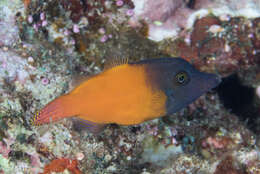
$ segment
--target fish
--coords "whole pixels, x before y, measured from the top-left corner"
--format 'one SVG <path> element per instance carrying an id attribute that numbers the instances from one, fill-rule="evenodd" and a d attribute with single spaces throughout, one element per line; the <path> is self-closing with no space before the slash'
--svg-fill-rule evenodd
<path id="1" fill-rule="evenodd" d="M 167 58 L 159 58 L 147 59 L 131 63 L 127 61 L 113 62 L 111 67 L 107 68 L 102 72 L 87 79 L 81 83 L 70 92 L 55 99 L 46 105 L 45 107 L 35 114 L 31 121 L 32 125 L 40 125 L 58 121 L 65 118 L 69 118 L 73 117 L 77 119 L 92 132 L 97 133 L 103 130 L 104 126 L 109 124 L 128 125 L 136 125 L 154 119 L 175 113 L 188 105 L 202 95 L 218 85 L 221 81 L 219 75 L 208 73 L 198 71 L 192 64 L 182 58 L 165 57 Z"/>

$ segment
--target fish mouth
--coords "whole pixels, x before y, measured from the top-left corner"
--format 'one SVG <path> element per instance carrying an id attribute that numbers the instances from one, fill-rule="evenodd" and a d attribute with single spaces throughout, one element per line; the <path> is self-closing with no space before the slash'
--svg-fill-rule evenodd
<path id="1" fill-rule="evenodd" d="M 212 89 L 217 87 L 221 82 L 222 81 L 221 76 L 214 74 L 206 73 L 202 73 L 201 76 L 200 85 L 202 90 L 206 92 L 211 90 Z"/>
<path id="2" fill-rule="evenodd" d="M 222 81 L 222 79 L 220 75 L 211 74 L 214 76 L 212 80 L 213 82 L 212 83 L 212 87 L 210 88 L 216 88 Z"/>

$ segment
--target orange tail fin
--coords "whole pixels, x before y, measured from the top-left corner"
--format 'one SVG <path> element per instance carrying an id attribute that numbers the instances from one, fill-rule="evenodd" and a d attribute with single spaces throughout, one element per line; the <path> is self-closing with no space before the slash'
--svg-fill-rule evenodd
<path id="1" fill-rule="evenodd" d="M 73 113 L 73 109 L 70 107 L 74 105 L 70 105 L 69 96 L 65 95 L 58 98 L 47 104 L 41 111 L 36 113 L 32 118 L 31 121 L 32 125 L 39 125 L 57 121 L 63 118 L 64 118 L 76 115 Z"/>

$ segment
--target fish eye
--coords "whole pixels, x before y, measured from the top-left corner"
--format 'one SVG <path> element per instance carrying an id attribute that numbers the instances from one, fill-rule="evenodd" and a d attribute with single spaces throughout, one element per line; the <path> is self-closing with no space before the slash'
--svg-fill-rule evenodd
<path id="1" fill-rule="evenodd" d="M 175 77 L 175 82 L 176 80 L 177 84 L 182 85 L 184 85 L 188 83 L 189 81 L 189 76 L 187 72 L 183 71 L 178 73 L 177 73 Z"/>

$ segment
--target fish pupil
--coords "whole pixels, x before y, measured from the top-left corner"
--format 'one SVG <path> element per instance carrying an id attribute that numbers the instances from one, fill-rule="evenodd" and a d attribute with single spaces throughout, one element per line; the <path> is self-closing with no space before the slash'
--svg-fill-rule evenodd
<path id="1" fill-rule="evenodd" d="M 176 76 L 176 80 L 178 84 L 183 85 L 187 84 L 188 80 L 189 80 L 187 72 L 182 71 L 184 72 L 179 72 Z"/>
<path id="2" fill-rule="evenodd" d="M 183 83 L 185 80 L 185 78 L 183 74 L 182 76 L 178 77 L 178 81 L 181 83 Z"/>

